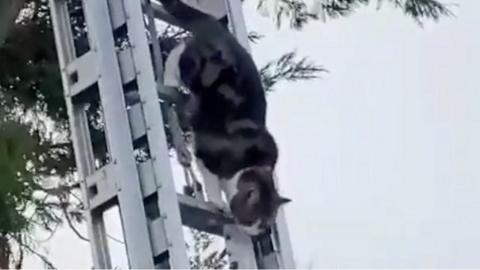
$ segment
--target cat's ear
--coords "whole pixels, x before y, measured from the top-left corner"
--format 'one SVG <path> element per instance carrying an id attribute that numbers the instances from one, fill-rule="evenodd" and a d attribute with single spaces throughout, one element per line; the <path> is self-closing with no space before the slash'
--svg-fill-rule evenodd
<path id="1" fill-rule="evenodd" d="M 265 173 L 271 174 L 273 173 L 273 169 L 272 166 L 265 165 L 263 166 L 259 166 L 259 167 L 261 170 L 262 171 Z"/>
<path id="2" fill-rule="evenodd" d="M 269 180 L 273 180 L 273 170 L 271 166 L 265 166 L 267 165 L 263 166 L 256 167 L 256 172 L 260 174 L 264 180 L 268 179 Z"/>
<path id="3" fill-rule="evenodd" d="M 246 201 L 248 206 L 253 206 L 257 205 L 260 199 L 260 194 L 258 189 L 253 187 L 249 189 L 248 188 L 246 196 L 247 200 Z"/>
<path id="4" fill-rule="evenodd" d="M 283 205 L 292 201 L 291 199 L 283 197 L 280 196 L 279 198 L 278 196 L 277 203 L 279 206 Z"/>

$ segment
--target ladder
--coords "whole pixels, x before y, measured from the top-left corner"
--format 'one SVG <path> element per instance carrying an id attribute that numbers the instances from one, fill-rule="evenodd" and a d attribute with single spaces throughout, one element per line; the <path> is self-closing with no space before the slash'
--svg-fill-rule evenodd
<path id="1" fill-rule="evenodd" d="M 86 217 L 94 267 L 98 269 L 112 268 L 104 217 L 104 212 L 117 205 L 119 209 L 129 267 L 141 269 L 190 268 L 182 226 L 186 226 L 224 237 L 230 268 L 294 268 L 294 262 L 283 210 L 279 210 L 278 219 L 270 234 L 253 239 L 238 230 L 228 215 L 224 215 L 207 202 L 176 192 L 172 172 L 159 97 L 168 101 L 172 94 L 172 90 L 163 86 L 161 74 L 163 70 L 159 45 L 157 39 L 148 36 L 156 37 L 155 21 L 175 22 L 158 3 L 148 0 L 49 0 L 52 22 L 59 61 L 78 173 L 81 183 Z M 196 0 L 184 1 L 219 18 L 227 16 L 230 29 L 246 49 L 250 50 L 240 0 L 204 0 L 195 6 Z M 133 100 L 128 97 L 133 94 L 138 98 Z"/>

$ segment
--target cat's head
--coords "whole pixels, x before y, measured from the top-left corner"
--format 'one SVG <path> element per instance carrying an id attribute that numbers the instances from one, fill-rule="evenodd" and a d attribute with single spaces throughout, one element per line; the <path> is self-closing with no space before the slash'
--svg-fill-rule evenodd
<path id="1" fill-rule="evenodd" d="M 275 221 L 279 207 L 291 201 L 292 200 L 282 197 L 275 188 L 272 167 L 251 167 L 240 172 L 238 176 L 236 186 L 237 190 L 230 200 L 230 208 L 237 224 L 247 233 L 253 236 L 258 235 L 263 233 L 273 225 Z"/>

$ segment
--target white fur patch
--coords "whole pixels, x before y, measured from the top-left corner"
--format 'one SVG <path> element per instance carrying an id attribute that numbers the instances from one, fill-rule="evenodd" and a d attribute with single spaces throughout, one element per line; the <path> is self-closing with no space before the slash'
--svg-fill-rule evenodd
<path id="1" fill-rule="evenodd" d="M 213 183 L 210 181 L 218 181 L 219 186 L 221 190 L 225 193 L 228 203 L 230 203 L 233 198 L 238 192 L 238 183 L 240 176 L 244 171 L 249 169 L 243 169 L 237 172 L 232 178 L 226 179 L 220 179 L 214 174 L 207 169 L 201 160 L 197 160 L 197 166 L 201 172 L 204 178 L 205 184 L 210 184 L 204 188 L 211 188 Z M 207 192 L 208 194 L 208 189 Z M 217 191 L 212 191 L 215 192 Z"/>
<path id="2" fill-rule="evenodd" d="M 218 88 L 219 93 L 223 95 L 226 99 L 234 103 L 235 106 L 239 106 L 243 101 L 243 97 L 242 97 L 235 92 L 230 86 L 223 84 Z"/>
<path id="3" fill-rule="evenodd" d="M 232 178 L 228 179 L 221 179 L 220 182 L 221 187 L 224 192 L 225 192 L 228 202 L 230 202 L 237 193 L 238 191 L 238 183 L 240 176 L 245 170 L 245 169 L 238 171 Z"/>
<path id="4" fill-rule="evenodd" d="M 259 228 L 261 223 L 261 222 L 259 219 L 258 221 L 251 225 L 250 226 L 238 225 L 240 229 L 244 231 L 248 234 L 252 236 L 255 236 L 264 232 Z"/>
<path id="5" fill-rule="evenodd" d="M 179 64 L 181 56 L 185 49 L 187 45 L 183 42 L 182 42 L 174 48 L 169 54 L 165 63 L 164 78 L 164 85 L 172 87 L 180 87 L 184 85 L 181 80 L 181 76 Z"/>
<path id="6" fill-rule="evenodd" d="M 221 185 L 220 187 L 221 180 L 219 180 L 218 176 L 212 173 L 204 164 L 199 158 L 196 161 L 198 168 L 202 175 L 205 190 L 208 200 L 209 201 L 217 205 L 217 207 L 224 208 L 228 208 L 227 204 L 223 201 L 221 194 Z"/>

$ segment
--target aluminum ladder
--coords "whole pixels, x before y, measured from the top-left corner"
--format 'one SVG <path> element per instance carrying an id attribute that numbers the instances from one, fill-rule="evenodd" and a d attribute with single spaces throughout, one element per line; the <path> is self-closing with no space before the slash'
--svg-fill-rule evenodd
<path id="1" fill-rule="evenodd" d="M 224 237 L 230 266 L 236 268 L 294 268 L 294 262 L 283 211 L 279 211 L 277 222 L 270 234 L 258 239 L 253 239 L 239 231 L 228 216 L 223 215 L 208 203 L 176 192 L 159 98 L 167 100 L 172 93 L 164 86 L 158 74 L 163 72 L 157 39 L 150 39 L 156 32 L 155 21 L 161 20 L 174 23 L 159 3 L 143 0 L 49 0 L 51 16 L 68 114 L 78 173 L 81 182 L 87 225 L 94 265 L 98 269 L 112 268 L 103 213 L 114 206 L 118 205 L 129 266 L 137 269 L 190 268 L 182 227 L 186 226 Z M 195 6 L 218 17 L 227 16 L 230 29 L 246 49 L 250 50 L 240 0 L 205 0 Z M 142 146 L 147 155 L 137 156 Z M 133 101 L 127 97 L 133 94 L 139 97 Z M 191 5 L 198 0 L 186 1 Z M 101 111 L 101 115 L 95 115 L 95 111 Z"/>

